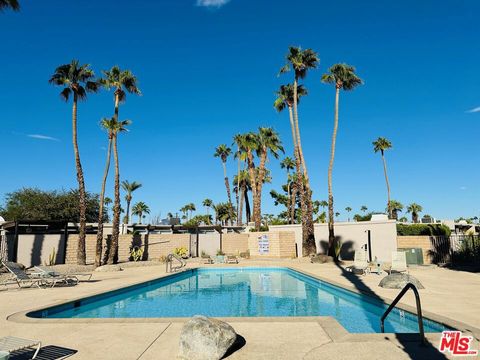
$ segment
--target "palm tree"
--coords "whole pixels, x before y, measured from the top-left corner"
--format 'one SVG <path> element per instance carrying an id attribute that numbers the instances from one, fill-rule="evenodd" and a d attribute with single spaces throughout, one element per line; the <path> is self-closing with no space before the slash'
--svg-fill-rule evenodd
<path id="1" fill-rule="evenodd" d="M 219 157 L 221 160 L 223 168 L 225 185 L 227 193 L 227 198 L 230 205 L 232 204 L 231 199 L 231 195 L 230 186 L 227 174 L 226 166 L 226 162 L 232 151 L 230 147 L 229 148 L 226 144 L 222 144 L 215 148 L 214 158 L 215 157 Z"/>
<path id="2" fill-rule="evenodd" d="M 128 224 L 130 220 L 130 206 L 133 196 L 133 192 L 142 187 L 142 184 L 135 181 L 131 182 L 131 184 L 128 180 L 124 180 L 121 184 L 122 190 L 126 191 L 125 200 L 127 204 L 126 213 L 125 217 L 124 218 L 124 223 Z"/>
<path id="3" fill-rule="evenodd" d="M 364 205 L 362 205 L 360 209 L 364 214 L 368 209 L 368 207 Z"/>
<path id="4" fill-rule="evenodd" d="M 389 206 L 386 210 L 390 209 L 392 215 L 391 218 L 397 220 L 398 220 L 398 213 L 402 211 L 404 207 L 399 201 L 394 200 L 390 200 Z"/>
<path id="5" fill-rule="evenodd" d="M 243 140 L 243 134 L 236 134 L 233 138 L 233 145 L 237 145 L 237 150 L 234 155 L 237 160 L 237 185 L 233 187 L 237 189 L 236 193 L 236 206 L 237 212 L 236 216 L 237 220 L 237 226 L 241 225 L 240 202 L 241 194 L 239 194 L 240 185 L 239 183 L 240 179 L 241 165 L 242 161 L 244 164 L 246 160 L 246 155 L 244 151 L 241 151 L 240 147 Z"/>
<path id="6" fill-rule="evenodd" d="M 340 212 L 336 212 L 335 215 L 336 219 L 337 218 L 340 216 Z"/>
<path id="7" fill-rule="evenodd" d="M 209 211 L 213 204 L 213 201 L 212 200 L 207 198 L 208 199 L 203 200 L 202 205 L 206 208 L 206 212 L 208 216 L 209 215 Z"/>
<path id="8" fill-rule="evenodd" d="M 193 213 L 193 211 L 196 211 L 196 207 L 194 203 L 189 203 L 187 206 L 188 211 L 190 211 L 190 217 L 189 217 L 191 220 Z"/>
<path id="9" fill-rule="evenodd" d="M 251 191 L 251 187 L 250 178 L 247 170 L 241 170 L 239 176 L 235 176 L 233 181 L 234 191 L 239 194 L 240 197 L 239 202 L 239 206 L 237 223 L 242 226 L 243 208 L 245 202 L 246 216 L 247 224 L 251 219 L 251 212 L 249 200 L 248 195 L 248 191 Z"/>
<path id="10" fill-rule="evenodd" d="M 18 1 L 19 0 L 0 0 L 0 12 L 1 12 L 6 9 L 10 9 L 14 11 L 19 11 L 20 9 L 20 5 Z"/>
<path id="11" fill-rule="evenodd" d="M 413 223 L 418 223 L 418 221 L 419 213 L 423 211 L 423 209 L 421 205 L 415 203 L 411 203 L 411 204 L 407 206 L 407 213 L 411 213 Z"/>
<path id="12" fill-rule="evenodd" d="M 107 199 L 111 201 L 111 199 L 104 197 L 105 193 L 106 183 L 110 167 L 112 144 L 115 131 L 126 131 L 126 127 L 122 126 L 118 130 L 118 125 L 114 118 L 106 119 L 108 118 L 103 118 L 100 124 L 103 129 L 107 131 L 108 137 L 108 141 L 106 162 L 102 182 L 101 190 L 99 198 L 99 206 L 98 229 L 97 234 L 96 247 L 95 266 L 100 266 L 101 264 L 102 252 L 103 234 L 104 204 L 107 205 Z"/>
<path id="13" fill-rule="evenodd" d="M 385 150 L 392 148 L 392 144 L 388 139 L 381 137 L 380 137 L 372 143 L 374 146 L 374 152 L 376 153 L 380 151 L 383 163 L 384 173 L 387 189 L 387 210 L 390 218 L 393 218 L 392 210 L 390 206 L 390 187 L 387 173 L 387 169 L 386 162 L 384 154 Z"/>
<path id="14" fill-rule="evenodd" d="M 279 72 L 284 73 L 289 72 L 292 67 L 294 72 L 293 95 L 293 114 L 295 125 L 295 133 L 299 156 L 303 167 L 303 174 L 305 183 L 304 200 L 304 209 L 302 209 L 303 251 L 304 255 L 314 254 L 316 251 L 313 222 L 313 209 L 311 195 L 311 189 L 306 165 L 303 152 L 299 127 L 298 106 L 298 81 L 306 77 L 308 70 L 314 69 L 318 66 L 319 60 L 318 54 L 311 49 L 302 50 L 300 47 L 294 47 L 290 46 L 286 58 L 287 64 Z"/>
<path id="15" fill-rule="evenodd" d="M 233 221 L 235 216 L 234 212 L 230 203 L 218 203 L 212 207 L 214 208 L 216 215 L 216 222 L 220 221 L 221 225 L 225 225 L 229 222 Z"/>
<path id="16" fill-rule="evenodd" d="M 143 202 L 138 202 L 132 206 L 132 215 L 136 215 L 138 216 L 139 224 L 143 224 L 142 223 L 143 214 L 149 214 L 150 212 L 148 205 Z"/>
<path id="17" fill-rule="evenodd" d="M 98 83 L 95 79 L 95 75 L 88 64 L 81 65 L 78 60 L 72 60 L 70 64 L 65 64 L 56 68 L 49 81 L 51 84 L 65 87 L 59 95 L 67 102 L 73 93 L 72 122 L 72 138 L 79 191 L 79 236 L 77 258 L 78 265 L 86 265 L 85 241 L 86 215 L 86 195 L 83 170 L 81 163 L 78 145 L 77 132 L 77 107 L 78 101 L 85 100 L 88 92 L 97 92 L 99 87 Z"/>
<path id="18" fill-rule="evenodd" d="M 296 165 L 295 161 L 291 158 L 287 156 L 281 161 L 280 165 L 282 169 L 286 169 L 287 173 L 287 188 L 288 200 L 288 204 L 287 208 L 291 210 L 286 212 L 292 214 L 291 208 L 295 206 L 295 205 L 294 201 L 296 200 L 292 197 L 291 190 L 291 181 L 290 170 L 294 169 Z M 291 218 L 291 222 L 293 225 L 293 218 Z"/>
<path id="19" fill-rule="evenodd" d="M 331 153 L 328 171 L 328 192 L 329 212 L 328 210 L 329 220 L 328 224 L 329 230 L 329 256 L 335 256 L 334 245 L 335 240 L 334 229 L 334 211 L 332 185 L 332 175 L 334 160 L 336 139 L 338 127 L 339 103 L 339 95 L 341 89 L 348 91 L 352 90 L 357 86 L 363 83 L 361 79 L 355 74 L 355 67 L 345 64 L 335 64 L 329 69 L 329 73 L 322 75 L 322 82 L 336 85 L 335 86 L 335 105 L 334 124 L 331 147 Z"/>
<path id="20" fill-rule="evenodd" d="M 352 211 L 352 208 L 350 207 L 346 207 L 345 210 L 346 210 L 348 214 Z M 348 222 L 350 222 L 350 217 L 348 217 Z"/>

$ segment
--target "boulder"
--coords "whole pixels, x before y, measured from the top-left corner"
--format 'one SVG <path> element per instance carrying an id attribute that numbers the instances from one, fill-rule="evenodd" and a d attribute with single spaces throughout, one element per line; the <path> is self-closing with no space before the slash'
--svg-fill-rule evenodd
<path id="1" fill-rule="evenodd" d="M 424 289 L 424 286 L 414 277 L 410 275 L 401 273 L 395 273 L 388 275 L 381 280 L 379 284 L 380 287 L 391 289 L 403 289 L 408 283 L 412 283 L 414 285 L 419 289 Z"/>
<path id="2" fill-rule="evenodd" d="M 196 315 L 183 326 L 180 337 L 180 343 L 179 358 L 186 360 L 214 360 L 221 359 L 227 351 L 236 341 L 237 335 L 233 327 L 226 323 L 219 320 L 202 316 Z"/>
<path id="3" fill-rule="evenodd" d="M 311 263 L 330 263 L 334 262 L 334 261 L 333 257 L 321 254 L 317 254 L 317 255 L 312 256 L 310 260 L 311 260 Z"/>
<path id="4" fill-rule="evenodd" d="M 119 266 L 121 265 L 104 265 L 102 266 L 98 267 L 94 270 L 96 271 L 101 272 L 109 272 L 120 271 L 124 270 Z"/>

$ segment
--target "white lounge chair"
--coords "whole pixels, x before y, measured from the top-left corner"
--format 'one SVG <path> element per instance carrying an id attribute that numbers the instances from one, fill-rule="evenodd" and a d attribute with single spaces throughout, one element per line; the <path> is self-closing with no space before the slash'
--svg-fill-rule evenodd
<path id="1" fill-rule="evenodd" d="M 369 264 L 366 258 L 366 253 L 363 249 L 359 251 L 355 251 L 354 256 L 354 264 L 346 268 L 347 271 L 356 272 L 358 271 L 365 275 L 369 272 Z"/>
<path id="2" fill-rule="evenodd" d="M 43 287 L 45 284 L 45 280 L 41 278 L 33 278 L 26 273 L 17 263 L 9 262 L 3 262 L 2 260 L 2 265 L 9 271 L 13 278 L 13 281 L 15 281 L 19 288 L 26 287 L 31 287 L 35 286 L 39 288 Z M 8 281 L 1 283 L 6 286 L 11 282 Z"/>
<path id="3" fill-rule="evenodd" d="M 408 275 L 408 268 L 406 260 L 406 253 L 404 252 L 395 251 L 393 252 L 392 253 L 392 262 L 389 274 L 392 274 L 392 272 L 397 272 L 401 273 L 402 272 L 406 272 Z"/>
<path id="4" fill-rule="evenodd" d="M 0 338 L 0 351 L 3 351 L 9 353 L 30 348 L 36 348 L 35 352 L 31 359 L 35 359 L 39 352 L 41 348 L 41 343 L 42 342 L 38 341 L 8 336 Z"/>
<path id="5" fill-rule="evenodd" d="M 34 265 L 32 273 L 30 274 L 39 276 L 38 275 L 46 277 L 51 277 L 55 278 L 62 277 L 66 278 L 69 281 L 76 284 L 79 282 L 79 277 L 83 277 L 87 280 L 84 281 L 89 281 L 93 275 L 92 273 L 65 273 L 57 272 L 48 268 L 49 267 L 41 266 L 35 266 Z"/>

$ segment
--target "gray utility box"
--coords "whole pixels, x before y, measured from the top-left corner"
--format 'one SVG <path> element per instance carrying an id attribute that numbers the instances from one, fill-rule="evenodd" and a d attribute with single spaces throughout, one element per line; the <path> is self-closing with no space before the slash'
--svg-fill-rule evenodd
<path id="1" fill-rule="evenodd" d="M 399 248 L 398 251 L 402 251 L 406 253 L 406 261 L 408 265 L 422 265 L 424 264 L 423 257 L 423 252 L 422 248 Z"/>

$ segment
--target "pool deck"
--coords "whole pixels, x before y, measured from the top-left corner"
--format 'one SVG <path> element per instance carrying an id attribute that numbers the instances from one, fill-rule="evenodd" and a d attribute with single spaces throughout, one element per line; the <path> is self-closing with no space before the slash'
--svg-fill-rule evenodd
<path id="1" fill-rule="evenodd" d="M 75 323 L 54 319 L 25 319 L 22 312 L 126 286 L 166 275 L 164 265 L 155 266 L 128 268 L 121 272 L 95 272 L 91 282 L 81 282 L 78 286 L 66 288 L 10 290 L 4 292 L 0 286 L 0 336 L 15 336 L 41 340 L 44 346 L 50 346 L 59 353 L 68 353 L 68 348 L 76 351 L 71 359 L 173 359 L 177 356 L 179 336 L 184 319 L 157 319 L 153 322 L 131 319 L 113 322 L 84 319 Z M 422 348 L 413 336 L 402 337 L 390 334 L 349 334 L 332 317 L 309 318 L 235 319 L 229 322 L 245 340 L 245 345 L 227 358 L 232 359 L 423 359 L 450 359 L 437 351 L 439 334 L 427 334 L 428 345 Z M 422 307 L 427 317 L 452 323 L 457 322 L 474 337 L 474 349 L 479 349 L 480 330 L 480 313 L 478 306 L 480 295 L 480 274 L 435 268 L 412 268 L 409 273 L 418 278 L 427 289 L 420 290 Z M 221 265 L 230 267 L 241 266 L 285 266 L 313 275 L 355 291 L 372 292 L 380 298 L 393 299 L 400 291 L 380 288 L 378 284 L 382 277 L 374 274 L 363 276 L 350 275 L 334 264 L 311 264 L 304 260 L 264 261 L 246 260 L 237 265 Z M 415 306 L 414 294 L 407 294 L 401 302 L 406 308 Z M 192 262 L 187 267 L 195 267 L 200 264 Z M 199 265 L 209 267 L 217 265 Z"/>

